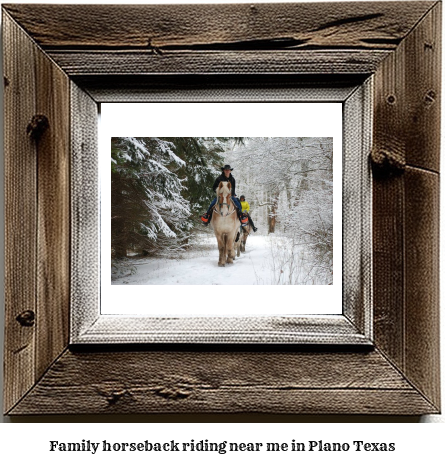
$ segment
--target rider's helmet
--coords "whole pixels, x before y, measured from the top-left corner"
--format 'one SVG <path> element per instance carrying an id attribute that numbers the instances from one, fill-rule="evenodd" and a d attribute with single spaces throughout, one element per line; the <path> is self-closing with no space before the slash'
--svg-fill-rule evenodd
<path id="1" fill-rule="evenodd" d="M 241 201 L 245 200 L 245 196 L 243 195 L 241 195 L 240 198 Z"/>

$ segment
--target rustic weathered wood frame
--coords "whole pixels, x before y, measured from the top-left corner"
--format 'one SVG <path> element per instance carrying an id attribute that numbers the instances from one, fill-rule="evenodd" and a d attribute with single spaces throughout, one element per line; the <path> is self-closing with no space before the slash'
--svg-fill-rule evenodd
<path id="1" fill-rule="evenodd" d="M 341 169 L 342 173 L 342 197 L 349 200 L 343 204 L 342 219 L 342 235 L 337 248 L 343 256 L 341 274 L 334 277 L 341 299 L 332 299 L 324 310 L 325 315 L 312 316 L 312 302 L 303 310 L 306 316 L 295 316 L 293 303 L 301 309 L 300 286 L 291 286 L 294 296 L 285 298 L 281 288 L 280 300 L 286 304 L 274 310 L 274 315 L 191 316 L 173 317 L 175 305 L 167 304 L 162 311 L 156 306 L 156 297 L 151 294 L 150 315 L 109 315 L 106 306 L 110 299 L 103 299 L 107 286 L 99 286 L 99 239 L 98 196 L 85 196 L 83 192 L 86 183 L 92 191 L 99 192 L 96 144 L 97 137 L 92 130 L 89 140 L 84 137 L 84 127 L 96 128 L 98 116 L 95 107 L 87 114 L 80 101 L 78 88 L 72 89 L 71 160 L 71 212 L 83 211 L 71 227 L 70 344 L 143 343 L 201 343 L 328 344 L 372 345 L 372 248 L 371 244 L 372 180 L 368 157 L 371 149 L 372 93 L 372 76 L 360 85 L 335 88 L 311 88 L 276 90 L 259 87 L 239 92 L 244 101 L 260 103 L 255 110 L 267 110 L 267 102 L 286 101 L 289 105 L 293 102 L 338 102 L 342 103 L 343 133 Z M 179 92 L 173 95 L 170 89 L 153 93 L 138 94 L 138 99 L 148 102 L 183 101 L 218 102 L 226 105 L 233 101 L 234 89 L 217 88 L 217 94 L 197 89 L 192 92 Z M 89 147 L 89 157 L 82 156 L 81 143 Z M 181 302 L 184 298 L 183 286 L 176 289 Z M 341 314 L 332 315 L 332 310 L 340 310 Z M 349 279 L 342 281 L 342 275 L 346 275 Z M 115 98 L 122 98 L 116 93 Z"/>
<path id="2" fill-rule="evenodd" d="M 5 116 L 6 223 L 5 413 L 12 415 L 52 413 L 96 413 L 211 412 L 424 414 L 440 411 L 439 366 L 438 240 L 441 2 L 406 2 L 295 4 L 149 6 L 59 5 L 3 5 Z M 195 88 L 216 89 L 231 86 L 235 89 L 259 86 L 274 88 L 341 86 L 361 83 L 373 76 L 373 133 L 371 157 L 373 165 L 373 346 L 265 346 L 183 346 L 69 346 L 70 270 L 70 228 L 86 213 L 79 208 L 70 213 L 70 157 L 76 142 L 79 155 L 88 163 L 89 143 L 94 143 L 94 128 L 85 125 L 79 140 L 74 141 L 71 124 L 73 108 L 82 108 L 85 114 L 93 113 L 98 102 L 136 99 L 165 88 L 187 92 Z M 85 185 L 85 196 L 95 195 Z"/>

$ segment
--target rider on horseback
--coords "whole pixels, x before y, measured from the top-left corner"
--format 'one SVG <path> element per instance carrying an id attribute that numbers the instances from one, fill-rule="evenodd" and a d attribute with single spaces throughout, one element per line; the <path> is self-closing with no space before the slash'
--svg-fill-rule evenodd
<path id="1" fill-rule="evenodd" d="M 246 200 L 244 195 L 241 195 L 240 198 L 242 210 L 243 214 L 244 212 L 248 217 L 248 221 L 252 228 L 255 233 L 257 230 L 249 213 L 250 209 L 250 205 L 249 204 Z"/>
<path id="2" fill-rule="evenodd" d="M 222 173 L 215 181 L 213 185 L 213 190 L 216 192 L 217 187 L 219 186 L 220 182 L 230 182 L 232 187 L 232 196 L 231 198 L 237 210 L 238 215 L 240 222 L 243 227 L 248 225 L 248 215 L 243 213 L 242 210 L 241 204 L 235 193 L 235 180 L 231 173 L 232 169 L 229 164 L 225 166 L 221 168 Z M 213 208 L 217 201 L 216 197 L 211 203 L 209 208 L 205 214 L 201 218 L 202 223 L 206 226 L 209 224 L 211 219 Z"/>

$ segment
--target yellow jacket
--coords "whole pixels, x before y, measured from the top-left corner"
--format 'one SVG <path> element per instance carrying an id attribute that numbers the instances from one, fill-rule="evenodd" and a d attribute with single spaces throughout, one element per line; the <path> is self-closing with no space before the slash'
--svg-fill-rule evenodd
<path id="1" fill-rule="evenodd" d="M 242 201 L 241 204 L 242 210 L 243 212 L 247 212 L 247 214 L 250 210 L 250 206 L 248 202 L 246 201 Z"/>

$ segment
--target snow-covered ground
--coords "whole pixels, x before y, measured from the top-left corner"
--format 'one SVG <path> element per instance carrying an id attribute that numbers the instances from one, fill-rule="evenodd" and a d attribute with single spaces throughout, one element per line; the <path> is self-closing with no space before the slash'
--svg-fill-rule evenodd
<path id="1" fill-rule="evenodd" d="M 293 248 L 294 253 L 289 253 L 289 244 L 287 240 L 278 236 L 267 236 L 251 234 L 248 238 L 245 252 L 235 259 L 234 263 L 223 268 L 218 266 L 218 251 L 215 237 L 210 235 L 201 235 L 196 245 L 176 259 L 150 258 L 129 258 L 118 269 L 114 268 L 113 285 L 158 285 L 162 284 L 235 285 L 294 284 L 314 284 L 307 281 L 307 270 L 302 257 L 302 250 Z"/>

